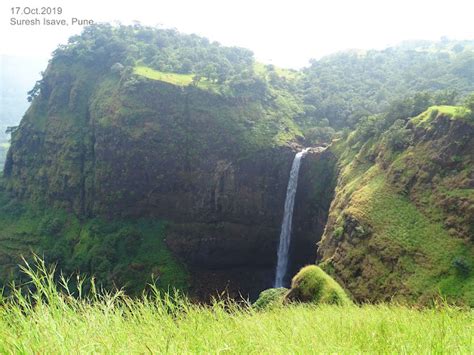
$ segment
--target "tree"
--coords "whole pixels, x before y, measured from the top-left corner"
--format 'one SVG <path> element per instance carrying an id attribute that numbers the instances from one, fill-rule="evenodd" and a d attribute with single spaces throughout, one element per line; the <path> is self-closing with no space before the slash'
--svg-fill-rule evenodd
<path id="1" fill-rule="evenodd" d="M 44 86 L 44 80 L 42 79 L 37 81 L 36 82 L 34 86 L 31 90 L 27 92 L 27 98 L 28 102 L 32 102 L 34 98 L 38 96 L 41 92 Z"/>
<path id="2" fill-rule="evenodd" d="M 421 93 L 416 93 L 413 97 L 413 104 L 411 116 L 416 116 L 423 112 L 434 103 L 430 94 L 431 93 L 425 92 L 419 92 Z"/>
<path id="3" fill-rule="evenodd" d="M 389 128 L 385 134 L 384 133 L 388 147 L 394 151 L 398 151 L 402 150 L 407 147 L 410 142 L 411 134 L 410 130 L 405 127 L 405 121 L 401 120 L 396 120 L 393 125 Z"/>
<path id="4" fill-rule="evenodd" d="M 459 94 L 456 90 L 450 90 L 446 89 L 446 90 L 439 92 L 437 92 L 434 98 L 434 103 L 437 105 L 454 105 L 456 104 L 456 100 Z"/>
<path id="5" fill-rule="evenodd" d="M 199 83 L 202 77 L 200 76 L 202 75 L 197 74 L 193 76 L 192 81 L 192 85 L 194 86 L 198 86 Z"/>
<path id="6" fill-rule="evenodd" d="M 14 134 L 18 128 L 18 126 L 10 126 L 6 128 L 5 134 Z"/>
<path id="7" fill-rule="evenodd" d="M 121 73 L 121 72 L 124 68 L 124 66 L 120 63 L 118 62 L 114 64 L 111 67 L 111 71 L 114 73 Z"/>
<path id="8" fill-rule="evenodd" d="M 474 93 L 472 93 L 465 99 L 464 103 L 465 107 L 466 107 L 470 110 L 472 115 L 474 115 Z"/>

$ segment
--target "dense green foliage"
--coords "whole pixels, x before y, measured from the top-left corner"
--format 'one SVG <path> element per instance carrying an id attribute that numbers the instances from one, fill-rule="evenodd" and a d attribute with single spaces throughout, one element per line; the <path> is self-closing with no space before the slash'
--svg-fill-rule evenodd
<path id="1" fill-rule="evenodd" d="M 13 199 L 7 198 L 4 192 L 0 190 L 0 257 L 2 261 L 1 275 L 0 279 L 3 287 L 9 288 L 11 281 L 22 279 L 18 266 L 23 256 L 30 260 L 32 251 L 42 255 L 45 261 L 51 264 L 56 264 L 57 268 L 68 274 L 79 271 L 85 275 L 93 275 L 98 286 L 108 289 L 121 288 L 131 295 L 140 293 L 148 282 L 154 280 L 157 286 L 165 290 L 171 287 L 185 290 L 188 284 L 186 271 L 181 263 L 177 262 L 165 246 L 163 240 L 166 228 L 166 222 L 142 219 L 113 221 L 97 218 L 84 221 L 63 210 L 50 208 L 40 209 L 36 206 L 17 202 Z"/>
<path id="2" fill-rule="evenodd" d="M 202 79 L 228 87 L 234 93 L 238 95 L 247 90 L 252 90 L 254 94 L 265 95 L 266 84 L 255 74 L 253 53 L 246 49 L 234 47 L 224 47 L 215 42 L 211 43 L 205 38 L 194 35 L 184 35 L 175 30 L 150 28 L 137 25 L 115 27 L 107 24 L 101 24 L 86 28 L 81 35 L 71 37 L 68 44 L 59 47 L 54 53 L 52 64 L 56 61 L 75 62 L 79 61 L 86 64 L 93 64 L 97 68 L 108 69 L 118 62 L 124 69 L 132 67 L 138 63 L 161 72 L 191 75 L 194 81 L 198 82 Z"/>
<path id="3" fill-rule="evenodd" d="M 329 142 L 337 131 L 350 127 L 372 115 L 394 110 L 408 100 L 413 100 L 413 110 L 418 114 L 431 105 L 450 105 L 462 102 L 464 96 L 474 90 L 472 67 L 474 66 L 474 44 L 470 41 L 410 42 L 381 51 L 347 51 L 311 61 L 311 65 L 299 71 L 286 70 L 255 62 L 252 52 L 243 48 L 225 47 L 195 35 L 184 35 L 174 30 L 158 29 L 136 25 L 116 27 L 106 24 L 87 27 L 82 34 L 72 37 L 67 45 L 60 46 L 55 52 L 51 63 L 82 63 L 88 65 L 94 62 L 94 68 L 103 72 L 112 68 L 122 74 L 122 80 L 134 80 L 129 76 L 134 73 L 147 77 L 181 85 L 192 85 L 218 92 L 228 97 L 239 98 L 245 101 L 258 98 L 270 103 L 289 108 L 293 119 L 300 126 L 309 144 Z M 32 91 L 33 96 L 49 87 L 40 80 Z M 407 112 L 398 112 L 404 118 Z"/>
<path id="4" fill-rule="evenodd" d="M 447 353 L 468 354 L 474 351 L 472 340 L 473 316 L 472 311 L 442 306 L 432 309 L 419 310 L 395 305 L 360 306 L 296 305 L 259 311 L 245 305 L 238 305 L 231 301 L 217 301 L 209 306 L 193 304 L 178 295 L 163 294 L 153 287 L 140 299 L 130 299 L 120 292 L 105 294 L 93 291 L 90 298 L 72 296 L 78 293 L 76 289 L 68 287 L 66 279 L 62 281 L 63 286 L 56 286 L 51 273 L 40 263 L 40 269 L 25 268 L 36 290 L 26 295 L 17 291 L 11 299 L 2 299 L 0 310 L 0 351 L 4 353 L 18 352 L 25 353 L 69 353 L 73 352 L 98 353 L 139 353 L 146 352 L 169 353 L 217 353 L 223 351 L 234 354 L 252 353 L 277 354 L 322 352 L 327 353 Z"/>
<path id="5" fill-rule="evenodd" d="M 380 51 L 373 50 L 365 52 L 352 51 L 335 54 L 312 62 L 310 67 L 304 69 L 299 85 L 304 96 L 306 120 L 312 124 L 321 124 L 326 119 L 330 126 L 340 129 L 349 126 L 354 126 L 362 117 L 390 110 L 390 103 L 402 99 L 411 98 L 426 100 L 423 96 L 430 92 L 433 97 L 433 104 L 451 105 L 459 101 L 465 95 L 474 90 L 474 42 L 460 42 L 444 40 L 436 43 L 430 42 L 410 43 Z"/>
<path id="6" fill-rule="evenodd" d="M 220 46 L 217 42 L 211 43 L 206 39 L 195 35 L 184 35 L 174 30 L 164 30 L 136 25 L 115 27 L 108 24 L 101 24 L 86 28 L 81 35 L 71 37 L 67 45 L 60 46 L 54 54 L 55 58 L 64 57 L 92 63 L 96 65 L 104 65 L 108 67 L 117 62 L 121 62 L 126 65 L 131 65 L 139 60 L 159 71 L 174 72 L 185 74 L 192 73 L 206 75 L 206 69 L 215 70 L 224 73 L 235 73 L 251 68 L 253 60 L 252 53 L 248 50 L 234 47 L 230 48 Z M 211 76 L 218 75 L 213 72 Z"/>

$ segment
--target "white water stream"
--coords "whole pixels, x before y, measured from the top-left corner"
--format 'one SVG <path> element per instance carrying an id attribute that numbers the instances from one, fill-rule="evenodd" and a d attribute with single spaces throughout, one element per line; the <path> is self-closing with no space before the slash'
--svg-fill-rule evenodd
<path id="1" fill-rule="evenodd" d="M 292 164 L 288 183 L 284 209 L 283 221 L 282 221 L 278 253 L 278 257 L 274 287 L 283 287 L 284 279 L 287 272 L 289 248 L 291 239 L 292 222 L 295 197 L 297 188 L 299 171 L 302 157 L 308 152 L 309 148 L 307 148 L 296 154 Z"/>

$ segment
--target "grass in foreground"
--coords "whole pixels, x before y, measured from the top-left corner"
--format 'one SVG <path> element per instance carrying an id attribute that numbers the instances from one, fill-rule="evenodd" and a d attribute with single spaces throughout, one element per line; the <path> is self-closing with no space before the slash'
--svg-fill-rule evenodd
<path id="1" fill-rule="evenodd" d="M 210 306 L 195 305 L 182 297 L 177 298 L 161 294 L 153 287 L 151 294 L 140 299 L 130 299 L 120 292 L 113 294 L 94 294 L 89 298 L 74 297 L 63 286 L 61 291 L 54 285 L 52 273 L 40 262 L 38 270 L 26 269 L 36 290 L 24 297 L 18 291 L 12 299 L 4 300 L 0 312 L 0 352 L 43 353 L 85 353 L 94 352 L 117 353 L 216 353 L 225 351 L 231 353 L 345 353 L 366 352 L 389 353 L 473 353 L 473 312 L 447 307 L 419 310 L 393 305 L 363 306 L 321 306 L 297 305 L 276 308 L 260 312 L 248 306 L 239 306 L 231 302 L 216 302 Z"/>

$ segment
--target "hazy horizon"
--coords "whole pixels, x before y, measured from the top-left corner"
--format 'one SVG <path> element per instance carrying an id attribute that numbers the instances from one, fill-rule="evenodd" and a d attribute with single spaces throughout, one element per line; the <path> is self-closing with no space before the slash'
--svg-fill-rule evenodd
<path id="1" fill-rule="evenodd" d="M 68 19 L 74 17 L 102 22 L 129 24 L 136 20 L 145 25 L 174 28 L 183 33 L 194 33 L 227 46 L 245 47 L 253 51 L 257 60 L 283 67 L 298 68 L 306 66 L 311 58 L 319 58 L 337 52 L 353 49 L 363 50 L 374 49 L 378 50 L 396 45 L 405 41 L 421 40 L 436 41 L 443 37 L 455 40 L 474 40 L 474 32 L 471 18 L 474 8 L 474 4 L 466 0 L 452 0 L 448 7 L 441 1 L 387 1 L 383 3 L 371 0 L 363 0 L 356 3 L 345 0 L 336 0 L 329 3 L 316 3 L 304 0 L 277 3 L 268 1 L 252 2 L 248 0 L 221 2 L 205 0 L 198 3 L 182 0 L 149 2 L 145 0 L 135 0 L 133 4 L 125 3 L 111 5 L 90 0 L 84 0 L 79 3 L 69 0 L 64 0 L 59 4 L 51 0 L 45 0 L 40 6 L 61 6 L 64 14 L 55 17 Z M 61 43 L 66 43 L 70 36 L 81 32 L 82 26 L 49 27 L 45 26 L 29 27 L 10 26 L 11 6 L 34 6 L 12 0 L 5 0 L 0 29 L 4 33 L 0 54 L 49 58 L 52 51 Z"/>

